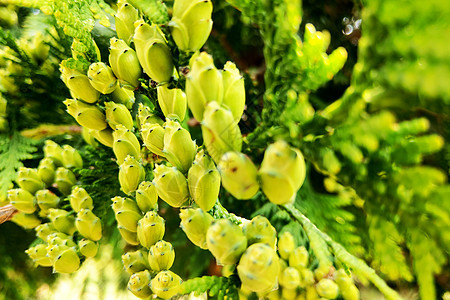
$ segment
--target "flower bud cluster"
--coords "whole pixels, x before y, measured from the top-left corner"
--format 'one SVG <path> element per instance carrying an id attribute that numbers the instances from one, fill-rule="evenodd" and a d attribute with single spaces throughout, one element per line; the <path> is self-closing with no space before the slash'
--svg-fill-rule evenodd
<path id="1" fill-rule="evenodd" d="M 97 241 L 102 238 L 102 227 L 100 219 L 91 211 L 94 209 L 93 200 L 85 190 L 76 184 L 77 180 L 71 169 L 83 167 L 83 159 L 76 149 L 68 145 L 61 146 L 50 140 L 46 140 L 44 148 L 44 157 L 40 162 L 38 168 L 34 169 L 28 168 L 20 168 L 17 174 L 17 183 L 20 188 L 8 190 L 8 198 L 11 204 L 21 212 L 13 218 L 14 222 L 26 228 L 35 228 L 36 236 L 41 239 L 42 243 L 30 248 L 26 252 L 38 266 L 53 266 L 54 272 L 65 273 L 71 273 L 77 270 L 81 264 L 80 256 L 91 257 L 96 255 L 98 247 Z M 70 205 L 70 209 L 64 208 L 63 200 L 67 195 Z M 40 220 L 50 220 L 46 223 Z"/>

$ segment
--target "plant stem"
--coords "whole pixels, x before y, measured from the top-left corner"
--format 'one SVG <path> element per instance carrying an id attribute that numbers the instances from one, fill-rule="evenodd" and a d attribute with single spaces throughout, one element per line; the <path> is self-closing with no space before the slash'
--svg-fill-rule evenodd
<path id="1" fill-rule="evenodd" d="M 310 220 L 291 204 L 280 206 L 290 214 L 292 218 L 299 222 L 304 228 L 308 235 L 311 233 L 319 235 L 331 248 L 336 258 L 351 268 L 356 270 L 370 281 L 385 295 L 387 299 L 401 299 L 400 295 L 394 290 L 389 287 L 383 279 L 376 274 L 375 270 L 371 268 L 362 260 L 352 255 L 341 245 L 333 240 L 326 234 L 320 231 Z"/>

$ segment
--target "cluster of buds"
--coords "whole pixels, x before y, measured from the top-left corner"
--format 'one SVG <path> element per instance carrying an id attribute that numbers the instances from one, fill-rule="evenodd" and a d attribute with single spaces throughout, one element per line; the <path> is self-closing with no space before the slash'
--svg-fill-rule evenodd
<path id="1" fill-rule="evenodd" d="M 175 253 L 173 247 L 169 242 L 162 240 L 165 232 L 165 221 L 157 212 L 158 206 L 157 202 L 158 198 L 156 188 L 152 182 L 142 181 L 137 188 L 135 195 L 135 200 L 131 198 L 114 197 L 112 207 L 115 213 L 119 231 L 124 240 L 131 245 L 140 246 L 138 250 L 128 252 L 122 256 L 122 261 L 125 269 L 131 276 L 128 283 L 128 289 L 136 296 L 140 298 L 146 298 L 154 294 L 161 298 L 166 299 L 170 298 L 178 293 L 182 281 L 180 277 L 169 270 L 172 266 L 175 258 Z"/>
<path id="2" fill-rule="evenodd" d="M 296 299 L 300 298 L 313 299 L 334 299 L 341 297 L 345 300 L 356 300 L 360 299 L 359 291 L 350 275 L 348 275 L 344 269 L 335 270 L 332 266 L 328 266 L 325 275 L 320 265 L 313 271 L 314 265 L 307 249 L 303 246 L 296 246 L 294 238 L 290 232 L 287 231 L 280 235 L 278 242 L 278 251 L 280 267 L 279 266 L 278 281 L 279 288 L 264 294 L 267 299 Z M 244 294 L 250 292 L 247 290 Z"/>
<path id="3" fill-rule="evenodd" d="M 290 146 L 285 141 L 278 141 L 268 146 L 264 155 L 259 171 L 249 157 L 239 152 L 230 152 L 226 153 L 222 156 L 218 166 L 219 171 L 222 177 L 222 182 L 225 189 L 238 199 L 250 199 L 258 192 L 260 185 L 267 198 L 273 203 L 281 205 L 293 202 L 297 192 L 303 184 L 306 174 L 305 162 L 302 153 L 297 149 Z"/>
<path id="4" fill-rule="evenodd" d="M 47 140 L 43 149 L 45 157 L 40 161 L 38 168 L 34 169 L 28 168 L 20 168 L 17 175 L 17 184 L 20 188 L 8 190 L 8 198 L 11 204 L 19 210 L 19 214 L 13 217 L 13 221 L 25 228 L 36 230 L 36 236 L 41 239 L 42 243 L 30 248 L 26 252 L 38 266 L 53 266 L 54 272 L 65 273 L 72 273 L 78 269 L 81 261 L 78 253 L 86 257 L 96 256 L 98 246 L 97 242 L 102 238 L 102 227 L 100 219 L 93 212 L 93 200 L 83 188 L 76 185 L 77 180 L 71 169 L 82 167 L 83 162 L 79 152 L 69 145 L 61 146 L 51 140 Z M 71 210 L 63 209 L 66 195 L 69 199 Z M 49 219 L 49 223 L 41 223 L 43 219 Z M 77 240 L 74 240 L 74 232 L 78 232 Z"/>

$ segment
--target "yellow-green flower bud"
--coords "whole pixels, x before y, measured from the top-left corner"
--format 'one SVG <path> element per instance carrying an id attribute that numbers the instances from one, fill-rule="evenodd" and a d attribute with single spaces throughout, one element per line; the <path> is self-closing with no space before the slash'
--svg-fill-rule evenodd
<path id="1" fill-rule="evenodd" d="M 41 160 L 37 169 L 37 172 L 42 181 L 48 186 L 49 186 L 53 183 L 55 174 L 55 164 L 54 164 L 52 159 L 47 157 L 46 157 Z"/>
<path id="2" fill-rule="evenodd" d="M 62 209 L 55 209 L 51 208 L 50 210 L 49 208 L 48 218 L 51 220 L 52 224 L 57 231 L 70 235 L 74 235 L 73 234 L 76 230 L 75 226 L 74 225 L 75 218 L 67 211 Z"/>
<path id="3" fill-rule="evenodd" d="M 90 65 L 87 75 L 92 86 L 97 90 L 103 94 L 108 94 L 112 93 L 117 86 L 117 80 L 109 66 L 102 62 L 97 62 Z"/>
<path id="4" fill-rule="evenodd" d="M 152 210 L 157 210 L 158 208 L 158 195 L 155 186 L 151 183 L 153 182 L 146 181 L 142 181 L 144 182 L 141 182 L 137 190 L 136 191 L 136 202 L 140 210 L 145 213 L 146 212 Z"/>
<path id="5" fill-rule="evenodd" d="M 151 269 L 154 271 L 168 270 L 173 265 L 175 254 L 172 244 L 168 242 L 161 240 L 154 245 L 150 247 L 150 250 L 148 255 L 148 259 Z"/>
<path id="6" fill-rule="evenodd" d="M 308 265 L 309 258 L 309 254 L 307 250 L 304 246 L 299 246 L 293 250 L 289 256 L 289 264 L 291 267 L 302 268 L 306 268 Z"/>
<path id="7" fill-rule="evenodd" d="M 204 112 L 208 103 L 214 101 L 220 104 L 223 99 L 223 84 L 222 73 L 215 67 L 212 56 L 203 51 L 201 54 L 197 53 L 193 55 L 190 61 L 190 71 L 186 79 L 186 96 L 188 105 L 195 119 L 201 122 L 204 118 Z"/>
<path id="8" fill-rule="evenodd" d="M 201 127 L 205 146 L 209 153 L 216 163 L 218 163 L 225 152 L 235 151 L 240 152 L 242 147 L 242 136 L 238 124 L 238 119 L 237 121 L 229 110 L 221 106 L 216 102 L 210 102 L 206 107 Z"/>
<path id="9" fill-rule="evenodd" d="M 97 241 L 101 239 L 102 235 L 102 227 L 100 219 L 94 214 L 91 210 L 83 208 L 78 213 L 75 222 L 76 227 L 80 234 L 84 237 L 89 239 L 93 241 Z"/>
<path id="10" fill-rule="evenodd" d="M 113 147 L 114 154 L 116 154 L 117 162 L 120 166 L 124 162 L 125 158 L 129 155 L 137 159 L 140 157 L 140 145 L 139 141 L 135 135 L 128 129 L 122 125 L 116 125 L 116 129 L 113 133 L 114 142 Z"/>
<path id="11" fill-rule="evenodd" d="M 190 133 L 186 129 L 182 128 L 180 124 L 175 121 L 167 120 L 167 121 L 164 127 L 164 147 L 163 151 L 164 155 L 169 162 L 179 170 L 183 173 L 186 173 L 190 168 L 195 157 L 197 148 L 195 143 L 192 139 Z"/>
<path id="12" fill-rule="evenodd" d="M 238 152 L 228 152 L 223 155 L 218 165 L 218 169 L 221 175 L 222 181 L 222 186 L 237 199 L 250 199 L 259 191 L 259 184 L 257 178 L 257 169 L 249 157 L 242 153 Z"/>
<path id="13" fill-rule="evenodd" d="M 133 193 L 137 188 L 140 182 L 144 180 L 145 176 L 145 171 L 141 163 L 132 156 L 128 155 L 120 166 L 119 169 L 119 182 L 122 190 L 125 194 L 129 195 Z"/>
<path id="14" fill-rule="evenodd" d="M 82 136 L 85 142 L 89 145 L 95 148 L 98 147 L 98 144 L 94 137 L 91 133 L 92 130 L 89 129 L 85 127 L 82 127 Z"/>
<path id="15" fill-rule="evenodd" d="M 47 240 L 50 246 L 51 245 L 58 245 L 63 246 L 74 247 L 76 244 L 73 242 L 72 237 L 64 233 L 60 232 L 56 231 L 58 232 L 54 232 L 48 235 Z"/>
<path id="16" fill-rule="evenodd" d="M 124 227 L 120 225 L 117 226 L 117 227 L 122 237 L 128 244 L 136 246 L 137 245 L 139 245 L 139 242 L 137 238 L 137 233 L 128 230 Z"/>
<path id="17" fill-rule="evenodd" d="M 277 280 L 279 269 L 279 259 L 275 251 L 267 244 L 257 243 L 249 247 L 242 256 L 237 267 L 238 274 L 243 286 L 255 292 L 266 292 L 276 288 Z"/>
<path id="18" fill-rule="evenodd" d="M 256 216 L 248 223 L 244 226 L 243 231 L 246 236 L 249 245 L 256 243 L 264 243 L 275 249 L 276 241 L 277 240 L 276 235 L 276 230 L 271 224 L 268 219 L 262 216 Z"/>
<path id="19" fill-rule="evenodd" d="M 146 123 L 153 124 L 157 123 L 158 124 L 162 126 L 164 122 L 159 117 L 152 113 L 151 109 L 147 106 L 142 104 L 143 103 L 139 103 L 137 118 L 138 122 L 137 122 L 139 126 L 137 127 L 141 129 Z"/>
<path id="20" fill-rule="evenodd" d="M 28 168 L 24 167 L 20 167 L 18 171 L 16 180 L 20 188 L 21 188 L 28 191 L 33 194 L 37 191 L 46 187 L 44 183 L 41 179 L 37 171 L 37 169 Z"/>
<path id="21" fill-rule="evenodd" d="M 139 61 L 145 72 L 152 79 L 157 82 L 166 82 L 170 80 L 174 70 L 170 48 L 167 46 L 167 42 L 160 28 L 156 24 L 150 25 L 141 20 L 135 23 L 135 28 L 134 43 Z"/>
<path id="22" fill-rule="evenodd" d="M 45 241 L 48 242 L 48 238 L 51 234 L 56 232 L 57 231 L 51 223 L 46 223 L 36 226 L 35 230 L 36 232 L 36 236 Z"/>
<path id="23" fill-rule="evenodd" d="M 101 110 L 94 105 L 86 104 L 74 99 L 67 99 L 63 102 L 67 108 L 67 112 L 76 119 L 76 120 L 80 125 L 90 129 L 97 130 L 102 130 L 106 128 L 107 124 L 105 118 L 105 116 Z"/>
<path id="24" fill-rule="evenodd" d="M 120 86 L 120 85 L 113 91 L 112 95 L 112 99 L 117 103 L 121 103 L 125 105 L 128 109 L 132 109 L 134 102 L 135 104 L 135 99 L 134 90 L 129 88 L 128 86 Z"/>
<path id="25" fill-rule="evenodd" d="M 247 240 L 239 226 L 226 219 L 220 219 L 215 222 L 208 228 L 206 237 L 208 249 L 209 249 L 216 259 L 218 264 L 224 265 L 236 263 L 241 255 L 247 247 Z"/>
<path id="26" fill-rule="evenodd" d="M 85 189 L 79 186 L 74 186 L 69 197 L 70 204 L 72 208 L 75 212 L 79 212 L 80 210 L 84 208 L 92 210 L 93 208 L 93 201 L 92 199 Z"/>
<path id="27" fill-rule="evenodd" d="M 22 189 L 10 189 L 12 190 L 8 190 L 7 195 L 9 202 L 18 210 L 25 213 L 30 214 L 36 211 L 37 205 L 36 200 L 32 194 L 26 190 Z"/>
<path id="28" fill-rule="evenodd" d="M 139 14 L 138 10 L 128 3 L 127 2 L 123 2 L 118 5 L 118 9 L 116 14 L 114 15 L 117 35 L 119 38 L 123 40 L 129 45 L 134 34 L 135 29 L 134 24 L 139 18 Z"/>
<path id="29" fill-rule="evenodd" d="M 200 49 L 206 41 L 211 31 L 213 22 L 211 18 L 213 7 L 211 0 L 196 0 L 192 1 L 188 0 L 175 0 L 173 8 L 173 16 L 169 24 L 173 38 L 179 49 L 186 52 L 194 52 Z"/>
<path id="30" fill-rule="evenodd" d="M 344 269 L 339 269 L 335 274 L 335 280 L 339 288 L 341 295 L 344 300 L 359 300 L 360 298 L 360 294 L 359 290 L 354 283 L 352 278 L 348 275 L 346 273 Z"/>
<path id="31" fill-rule="evenodd" d="M 225 65 L 222 72 L 224 94 L 222 104 L 228 107 L 228 109 L 232 112 L 233 116 L 236 120 L 240 120 L 244 110 L 245 104 L 245 91 L 244 78 L 240 75 L 239 71 L 234 63 L 228 61 Z"/>
<path id="32" fill-rule="evenodd" d="M 148 270 L 144 270 L 136 273 L 131 276 L 128 283 L 128 290 L 132 292 L 135 296 L 141 298 L 145 298 L 149 297 L 152 293 L 149 286 L 151 280 L 151 276 Z"/>
<path id="33" fill-rule="evenodd" d="M 125 43 L 125 41 L 117 38 L 112 38 L 110 41 L 110 51 L 109 62 L 114 73 L 122 84 L 129 85 L 135 88 L 139 86 L 139 77 L 141 76 L 142 72 L 136 52 Z"/>
<path id="34" fill-rule="evenodd" d="M 52 266 L 52 262 L 48 256 L 47 258 L 47 249 L 46 251 L 47 245 L 45 244 L 39 244 L 26 250 L 25 251 L 34 262 L 38 265 L 46 267 Z"/>
<path id="35" fill-rule="evenodd" d="M 160 156 L 164 156 L 163 150 L 164 148 L 164 128 L 160 124 L 156 123 L 150 124 L 152 123 L 144 123 L 141 128 L 140 133 L 141 131 L 141 137 L 147 149 L 151 151 L 151 152 Z"/>
<path id="36" fill-rule="evenodd" d="M 145 270 L 150 268 L 147 258 L 148 256 L 148 252 L 143 249 L 142 249 L 132 252 L 127 252 L 126 254 L 122 255 L 122 262 L 125 269 L 131 275 L 137 272 Z"/>
<path id="37" fill-rule="evenodd" d="M 305 163 L 302 153 L 298 149 L 291 147 L 284 141 L 278 141 L 270 145 L 267 149 L 266 149 L 259 173 L 261 180 L 261 186 L 263 191 L 271 202 L 279 205 L 289 203 L 295 200 L 295 195 L 302 185 L 305 179 L 306 172 Z"/>
<path id="38" fill-rule="evenodd" d="M 137 227 L 138 221 L 142 218 L 142 214 L 134 200 L 117 196 L 112 199 L 113 202 L 112 207 L 115 213 L 115 217 L 119 225 L 129 231 L 133 232 L 137 232 Z"/>
<path id="39" fill-rule="evenodd" d="M 161 298 L 165 299 L 169 299 L 178 294 L 182 281 L 182 279 L 176 274 L 171 271 L 160 271 L 151 281 L 150 287 L 154 294 Z"/>
<path id="40" fill-rule="evenodd" d="M 293 289 L 297 288 L 300 284 L 300 274 L 298 270 L 296 268 L 292 267 L 286 267 L 281 273 L 279 279 L 279 284 L 284 288 L 289 289 Z"/>
<path id="41" fill-rule="evenodd" d="M 51 208 L 56 208 L 60 202 L 60 200 L 58 196 L 49 190 L 45 189 L 46 190 L 41 190 L 37 191 L 35 195 L 39 208 L 45 213 Z"/>
<path id="42" fill-rule="evenodd" d="M 184 175 L 175 167 L 169 167 L 162 165 L 156 165 L 153 172 L 154 176 L 153 184 L 154 184 L 159 197 L 173 207 L 180 207 L 189 197 L 189 193 L 188 188 L 187 181 Z"/>
<path id="43" fill-rule="evenodd" d="M 43 149 L 44 154 L 45 158 L 51 158 L 56 167 L 57 166 L 62 166 L 62 151 L 63 151 L 62 147 L 53 141 L 51 140 L 46 140 Z"/>
<path id="44" fill-rule="evenodd" d="M 31 229 L 35 228 L 41 224 L 41 220 L 38 218 L 33 214 L 28 214 L 21 212 L 15 214 L 11 220 L 13 222 L 22 227 L 26 229 Z"/>
<path id="45" fill-rule="evenodd" d="M 218 197 L 220 189 L 220 175 L 211 158 L 207 155 L 203 149 L 197 153 L 197 154 L 191 168 L 189 169 L 188 176 L 188 183 L 189 191 L 191 196 L 200 208 L 206 211 L 210 210 L 214 205 Z"/>
<path id="46" fill-rule="evenodd" d="M 94 103 L 98 101 L 99 97 L 99 93 L 91 84 L 89 80 L 87 75 L 80 72 L 76 70 L 67 68 L 63 65 L 60 66 L 61 76 L 62 80 L 69 89 L 72 97 L 76 99 L 80 99 L 88 103 Z"/>
<path id="47" fill-rule="evenodd" d="M 123 104 L 119 104 L 112 102 L 105 102 L 105 106 L 106 120 L 112 129 L 116 130 L 116 126 L 120 124 L 129 130 L 133 130 L 133 120 L 130 112 L 127 107 Z"/>
<path id="48" fill-rule="evenodd" d="M 140 244 L 148 249 L 157 242 L 163 238 L 165 231 L 165 222 L 163 218 L 159 216 L 156 212 L 152 211 L 148 211 L 145 215 L 138 223 L 137 230 L 137 234 Z"/>
<path id="49" fill-rule="evenodd" d="M 160 106 L 162 111 L 167 118 L 172 119 L 176 119 L 180 122 L 184 120 L 186 114 L 187 102 L 185 93 L 180 89 L 175 88 L 170 90 L 167 85 L 157 86 L 157 94 L 158 102 Z"/>
<path id="50" fill-rule="evenodd" d="M 307 268 L 297 268 L 298 269 L 301 275 L 300 287 L 302 288 L 306 287 L 311 286 L 315 283 L 314 272 Z"/>
<path id="51" fill-rule="evenodd" d="M 290 232 L 286 231 L 285 231 L 280 237 L 278 241 L 278 252 L 281 258 L 288 260 L 290 256 L 290 255 L 294 250 L 296 248 L 295 241 L 293 236 Z"/>
<path id="52" fill-rule="evenodd" d="M 199 247 L 203 249 L 208 249 L 206 238 L 207 231 L 213 221 L 213 217 L 199 208 L 195 209 L 191 208 L 182 208 L 180 211 L 180 216 L 181 222 L 180 226 L 187 236 L 192 243 Z"/>
<path id="53" fill-rule="evenodd" d="M 332 280 L 331 279 L 323 278 L 317 283 L 316 288 L 318 295 L 327 299 L 336 299 L 339 293 L 339 288 L 337 284 Z"/>
<path id="54" fill-rule="evenodd" d="M 109 127 L 102 130 L 90 130 L 90 132 L 94 138 L 100 142 L 102 144 L 108 147 L 112 148 L 114 144 L 113 130 Z"/>
<path id="55" fill-rule="evenodd" d="M 55 183 L 58 189 L 61 193 L 65 195 L 69 195 L 71 192 L 72 186 L 76 184 L 77 181 L 75 176 L 71 170 L 61 167 L 60 167 L 56 170 L 55 177 Z"/>
<path id="56" fill-rule="evenodd" d="M 53 268 L 54 272 L 63 273 L 72 273 L 79 269 L 80 264 L 80 260 L 78 255 L 74 247 L 60 246 L 56 245 L 51 247 L 57 249 L 53 250 L 57 255 L 54 256 L 53 263 Z"/>
<path id="57" fill-rule="evenodd" d="M 97 243 L 91 240 L 87 239 L 82 239 L 78 242 L 78 246 L 80 250 L 80 253 L 86 257 L 95 257 L 98 251 L 98 247 L 99 247 Z"/>
<path id="58" fill-rule="evenodd" d="M 82 168 L 83 164 L 83 162 L 81 156 L 78 151 L 74 148 L 68 145 L 64 145 L 63 147 L 62 156 L 62 160 L 64 167 L 68 168 L 72 168 L 74 167 L 78 168 Z"/>

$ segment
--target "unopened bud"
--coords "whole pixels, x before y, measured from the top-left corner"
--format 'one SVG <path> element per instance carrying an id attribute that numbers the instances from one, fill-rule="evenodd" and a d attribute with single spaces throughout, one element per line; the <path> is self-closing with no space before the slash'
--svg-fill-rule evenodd
<path id="1" fill-rule="evenodd" d="M 140 210 L 145 213 L 146 212 L 150 210 L 157 210 L 158 208 L 158 197 L 156 189 L 152 182 L 146 181 L 142 181 L 144 182 L 141 182 L 137 190 L 136 191 L 136 202 Z"/>
<path id="2" fill-rule="evenodd" d="M 160 124 L 156 123 L 150 124 L 152 123 L 144 123 L 141 128 L 141 136 L 145 146 L 149 150 L 153 153 L 164 157 L 164 153 L 162 152 L 164 148 L 164 129 Z"/>
<path id="3" fill-rule="evenodd" d="M 11 220 L 13 222 L 22 227 L 26 229 L 31 229 L 35 228 L 41 224 L 41 220 L 38 218 L 33 214 L 28 214 L 21 212 L 15 214 Z"/>
<path id="4" fill-rule="evenodd" d="M 211 158 L 202 149 L 196 156 L 191 168 L 189 169 L 188 176 L 188 185 L 191 196 L 200 208 L 206 211 L 210 210 L 214 205 L 218 197 L 220 189 L 220 175 Z"/>
<path id="5" fill-rule="evenodd" d="M 37 172 L 42 181 L 48 186 L 49 186 L 53 183 L 55 174 L 55 164 L 54 164 L 52 159 L 47 157 L 46 157 L 41 160 L 37 169 Z"/>
<path id="6" fill-rule="evenodd" d="M 56 170 L 55 177 L 55 183 L 58 189 L 61 193 L 65 195 L 69 195 L 71 192 L 72 186 L 76 184 L 77 181 L 75 176 L 71 170 L 61 167 L 60 167 Z"/>
<path id="7" fill-rule="evenodd" d="M 163 238 L 165 231 L 164 219 L 155 212 L 149 210 L 145 215 L 138 223 L 137 230 L 137 234 L 140 244 L 148 249 L 157 242 Z"/>
<path id="8" fill-rule="evenodd" d="M 72 208 L 75 212 L 79 212 L 80 210 L 84 208 L 92 210 L 93 208 L 93 201 L 92 199 L 85 189 L 79 186 L 74 186 L 69 197 L 70 204 Z"/>
<path id="9" fill-rule="evenodd" d="M 20 167 L 17 174 L 17 178 L 16 180 L 19 186 L 23 189 L 28 191 L 33 194 L 37 191 L 46 187 L 44 183 L 41 179 L 36 169 L 21 167 Z"/>
<path id="10" fill-rule="evenodd" d="M 25 251 L 34 262 L 38 265 L 46 267 L 52 266 L 52 262 L 48 256 L 47 258 L 47 249 L 46 251 L 47 245 L 45 244 L 39 244 L 26 250 Z"/>
<path id="11" fill-rule="evenodd" d="M 237 199 L 250 199 L 259 191 L 259 184 L 257 178 L 257 169 L 249 157 L 239 152 L 228 152 L 222 156 L 218 165 L 218 169 L 221 175 L 223 187 Z"/>
<path id="12" fill-rule="evenodd" d="M 157 82 L 168 82 L 172 75 L 174 70 L 170 48 L 167 46 L 167 42 L 160 28 L 156 24 L 150 25 L 141 20 L 135 23 L 135 27 L 134 43 L 139 61 L 143 68 L 150 78 Z M 154 59 L 156 57 L 159 59 Z"/>
<path id="13" fill-rule="evenodd" d="M 131 276 L 128 283 L 128 290 L 130 291 L 136 296 L 140 298 L 145 298 L 149 297 L 152 293 L 149 286 L 151 280 L 151 276 L 148 270 L 144 270 L 136 273 Z"/>
<path id="14" fill-rule="evenodd" d="M 123 227 L 124 226 L 118 225 L 117 229 L 118 227 L 119 232 L 124 240 L 129 244 L 134 246 L 139 245 L 139 242 L 137 238 L 137 233 L 135 232 L 130 231 L 126 229 Z"/>
<path id="15" fill-rule="evenodd" d="M 306 173 L 305 162 L 302 154 L 298 149 L 291 147 L 284 141 L 278 141 L 270 145 L 267 149 L 266 149 L 259 173 L 261 180 L 261 186 L 263 191 L 271 202 L 279 205 L 289 203 L 294 201 L 297 192 L 304 182 Z"/>
<path id="16" fill-rule="evenodd" d="M 327 299 L 336 299 L 339 293 L 339 288 L 337 284 L 332 280 L 331 279 L 323 278 L 317 283 L 316 288 L 318 295 Z"/>
<path id="17" fill-rule="evenodd" d="M 295 241 L 293 236 L 290 232 L 286 231 L 285 231 L 280 237 L 278 241 L 278 250 L 279 254 L 284 260 L 288 260 L 290 255 L 294 250 L 296 248 Z"/>
<path id="18" fill-rule="evenodd" d="M 138 10 L 128 3 L 124 2 L 118 5 L 118 9 L 116 14 L 114 15 L 116 27 L 117 36 L 124 41 L 129 45 L 134 34 L 135 29 L 134 24 L 139 18 L 139 14 Z"/>
<path id="19" fill-rule="evenodd" d="M 125 41 L 117 38 L 112 38 L 110 42 L 110 51 L 109 62 L 114 73 L 120 81 L 124 84 L 130 85 L 135 88 L 139 86 L 139 78 L 142 72 L 136 52 L 125 43 Z"/>
<path id="20" fill-rule="evenodd" d="M 238 274 L 243 286 L 255 292 L 265 292 L 276 288 L 279 266 L 279 258 L 273 249 L 266 244 L 256 243 L 249 247 L 242 256 L 237 267 Z"/>
<path id="21" fill-rule="evenodd" d="M 181 222 L 180 226 L 187 236 L 192 243 L 199 247 L 203 249 L 208 249 L 206 238 L 207 231 L 213 221 L 213 217 L 201 209 L 184 208 L 180 210 L 180 216 Z"/>
<path id="22" fill-rule="evenodd" d="M 12 189 L 7 192 L 8 196 L 7 196 L 10 203 L 11 204 L 18 210 L 25 213 L 29 214 L 33 213 L 36 209 L 37 208 L 36 203 L 37 205 L 36 200 L 32 194 L 26 190 L 22 189 Z"/>
<path id="23" fill-rule="evenodd" d="M 145 176 L 145 172 L 142 164 L 133 157 L 128 155 L 120 166 L 119 169 L 119 182 L 122 190 L 125 194 L 129 195 L 133 193 L 137 188 L 140 182 L 144 180 Z"/>
<path id="24" fill-rule="evenodd" d="M 171 119 L 175 119 L 179 121 L 183 121 L 186 114 L 187 101 L 185 93 L 180 89 L 175 88 L 170 90 L 167 85 L 157 86 L 157 92 L 158 102 L 165 117 Z"/>
<path id="25" fill-rule="evenodd" d="M 116 125 L 116 129 L 113 133 L 114 142 L 113 147 L 114 154 L 116 154 L 117 162 L 120 166 L 124 161 L 124 160 L 128 155 L 132 156 L 136 159 L 140 157 L 140 145 L 139 141 L 135 135 L 128 129 L 122 125 Z"/>
<path id="26" fill-rule="evenodd" d="M 109 66 L 102 62 L 98 62 L 90 65 L 87 75 L 92 86 L 97 90 L 103 94 L 108 94 L 112 93 L 117 86 L 117 80 Z"/>
<path id="27" fill-rule="evenodd" d="M 75 218 L 67 211 L 62 209 L 49 209 L 49 211 L 48 218 L 51 220 L 52 224 L 57 231 L 71 235 L 76 231 L 76 229 L 74 225 Z"/>
<path id="28" fill-rule="evenodd" d="M 112 102 L 105 102 L 105 106 L 106 120 L 111 128 L 114 130 L 118 127 L 115 127 L 120 124 L 129 130 L 133 130 L 133 120 L 130 112 L 127 107 L 123 104 L 119 104 Z"/>
<path id="29" fill-rule="evenodd" d="M 249 245 L 256 243 L 262 243 L 266 244 L 275 249 L 276 241 L 276 230 L 271 224 L 268 219 L 262 216 L 256 216 L 248 223 L 244 226 L 243 231 L 246 236 Z"/>
<path id="30" fill-rule="evenodd" d="M 106 128 L 107 124 L 105 120 L 105 116 L 101 110 L 94 105 L 86 104 L 74 99 L 67 99 L 63 102 L 67 108 L 67 112 L 76 119 L 76 120 L 80 125 L 90 129 L 97 130 L 102 130 Z"/>
<path id="31" fill-rule="evenodd" d="M 80 253 L 86 257 L 93 257 L 97 254 L 98 250 L 98 246 L 99 247 L 97 243 L 91 240 L 87 239 L 82 239 L 78 242 L 78 246 L 80 250 Z"/>
<path id="32" fill-rule="evenodd" d="M 71 94 L 72 98 L 79 99 L 91 104 L 96 102 L 99 98 L 99 93 L 91 84 L 89 80 L 87 75 L 73 69 L 70 69 L 63 65 L 60 66 L 61 76 L 62 80 L 69 89 Z"/>
<path id="33" fill-rule="evenodd" d="M 60 200 L 58 196 L 49 190 L 45 189 L 46 190 L 41 190 L 37 191 L 35 195 L 39 208 L 45 213 L 51 208 L 57 208 L 57 207 L 60 202 Z"/>
<path id="34" fill-rule="evenodd" d="M 191 166 L 196 154 L 196 150 L 197 148 L 195 143 L 192 139 L 190 133 L 186 129 L 182 128 L 178 122 L 174 121 L 168 120 L 164 127 L 164 148 L 163 153 L 167 160 L 180 171 L 183 173 L 187 172 Z"/>
<path id="35" fill-rule="evenodd" d="M 223 84 L 222 73 L 215 67 L 212 56 L 211 56 L 205 52 L 201 52 L 193 55 L 190 61 L 190 72 L 186 79 L 186 96 L 188 105 L 195 119 L 201 122 L 203 121 L 205 108 L 209 102 L 214 101 L 221 105 L 223 98 Z"/>
<path id="36" fill-rule="evenodd" d="M 122 262 L 126 271 L 131 275 L 137 272 L 145 270 L 150 268 L 147 257 L 148 257 L 148 252 L 143 249 L 142 249 L 132 252 L 131 251 L 126 253 L 127 254 L 122 255 Z"/>
<path id="37" fill-rule="evenodd" d="M 168 242 L 161 240 L 154 245 L 150 247 L 150 250 L 148 255 L 148 259 L 151 269 L 155 271 L 168 270 L 173 265 L 175 254 L 172 244 Z"/>
<path id="38" fill-rule="evenodd" d="M 159 297 L 164 299 L 168 299 L 178 294 L 182 281 L 180 277 L 176 274 L 171 271 L 160 271 L 151 281 L 150 287 L 154 294 L 155 294 Z"/>
<path id="39" fill-rule="evenodd" d="M 169 167 L 162 165 L 156 165 L 153 172 L 155 176 L 153 182 L 159 197 L 165 201 L 173 207 L 179 207 L 188 199 L 189 195 L 187 181 L 184 175 L 175 167 Z"/>
<path id="40" fill-rule="evenodd" d="M 241 255 L 247 247 L 247 240 L 239 226 L 226 219 L 220 219 L 212 224 L 207 231 L 207 244 L 210 251 L 216 259 L 218 264 L 224 265 L 236 263 Z"/>
<path id="41" fill-rule="evenodd" d="M 138 221 L 142 218 L 142 214 L 134 200 L 117 196 L 112 199 L 113 202 L 112 207 L 115 213 L 116 221 L 117 219 L 118 224 L 128 231 L 135 232 L 137 231 L 137 225 Z"/>
<path id="42" fill-rule="evenodd" d="M 224 94 L 222 104 L 228 107 L 228 109 L 232 112 L 233 116 L 236 120 L 240 120 L 244 110 L 245 104 L 245 93 L 244 78 L 240 74 L 235 64 L 228 61 L 225 65 L 222 72 Z"/>
<path id="43" fill-rule="evenodd" d="M 81 157 L 78 151 L 74 148 L 68 145 L 64 145 L 63 147 L 62 156 L 62 160 L 64 167 L 68 168 L 72 168 L 74 167 L 78 168 L 82 168 L 83 164 L 82 158 Z"/>
<path id="44" fill-rule="evenodd" d="M 83 237 L 87 238 L 93 241 L 97 241 L 101 239 L 102 235 L 102 227 L 100 219 L 94 214 L 93 214 L 91 210 L 83 208 L 78 213 L 76 218 L 75 223 L 77 229 Z"/>

